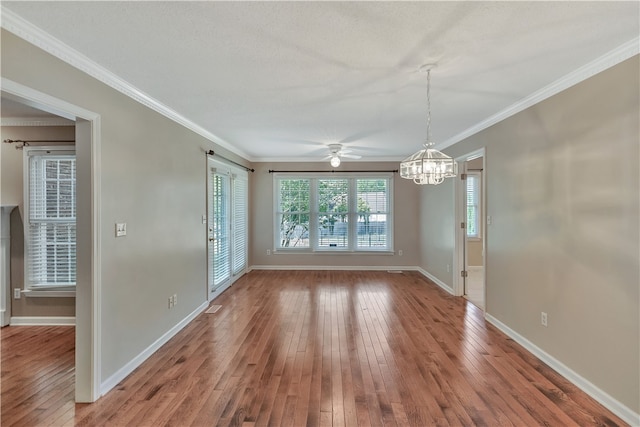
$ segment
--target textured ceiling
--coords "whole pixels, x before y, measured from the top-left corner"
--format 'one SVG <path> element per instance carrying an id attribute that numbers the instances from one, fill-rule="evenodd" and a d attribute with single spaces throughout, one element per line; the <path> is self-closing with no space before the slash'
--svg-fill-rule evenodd
<path id="1" fill-rule="evenodd" d="M 1 2 L 4 6 L 236 148 L 252 160 L 321 160 L 328 151 L 324 145 L 341 142 L 365 160 L 400 159 L 418 151 L 426 136 L 426 76 L 416 71 L 423 63 L 438 63 L 432 74 L 433 137 L 436 143 L 450 139 L 639 35 L 639 2 L 75 2 Z"/>

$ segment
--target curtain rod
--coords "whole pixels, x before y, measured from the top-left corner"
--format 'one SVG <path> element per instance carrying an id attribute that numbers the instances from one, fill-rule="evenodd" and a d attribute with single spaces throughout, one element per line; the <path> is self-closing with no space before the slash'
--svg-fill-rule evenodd
<path id="1" fill-rule="evenodd" d="M 21 149 L 25 147 L 26 146 L 30 146 L 30 143 L 59 143 L 57 142 L 66 143 L 75 143 L 75 140 L 18 140 L 6 139 L 2 142 L 11 144 L 12 143 L 16 143 L 18 144 L 14 147 L 17 149 Z M 21 144 L 23 145 L 18 145 Z"/>
<path id="2" fill-rule="evenodd" d="M 214 155 L 226 161 L 245 169 L 246 171 L 255 172 L 255 169 L 251 168 L 248 167 L 241 164 L 216 153 L 212 150 L 210 150 L 206 152 L 207 155 L 214 156 Z"/>
<path id="3" fill-rule="evenodd" d="M 322 171 L 316 170 L 269 170 L 268 173 L 386 173 L 396 173 L 399 171 L 397 170 L 366 170 L 344 171 L 339 171 L 333 170 L 329 171 L 325 170 Z"/>

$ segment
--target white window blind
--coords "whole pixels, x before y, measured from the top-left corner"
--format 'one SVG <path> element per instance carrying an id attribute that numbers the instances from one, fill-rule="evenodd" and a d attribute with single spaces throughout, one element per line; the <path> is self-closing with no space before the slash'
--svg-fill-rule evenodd
<path id="1" fill-rule="evenodd" d="M 247 246 L 248 224 L 248 183 L 247 178 L 235 175 L 232 180 L 233 192 L 233 211 L 232 215 L 233 223 L 233 275 L 239 274 L 246 268 L 247 262 Z"/>
<path id="2" fill-rule="evenodd" d="M 390 214 L 389 207 L 389 194 L 388 189 L 389 183 L 389 179 L 357 179 L 357 214 L 358 218 L 357 235 L 357 244 L 358 248 L 371 249 L 387 248 L 389 246 L 387 228 L 388 230 L 388 219 Z"/>
<path id="3" fill-rule="evenodd" d="M 54 150 L 36 152 L 28 152 L 28 210 L 26 275 L 28 288 L 76 285 L 76 163 L 75 156 L 70 154 L 56 154 Z"/>
<path id="4" fill-rule="evenodd" d="M 318 179 L 317 218 L 318 239 L 316 247 L 325 249 L 328 248 L 348 248 L 350 243 L 349 236 L 349 218 L 350 214 L 349 193 L 349 179 Z"/>
<path id="5" fill-rule="evenodd" d="M 230 245 L 229 236 L 230 232 L 229 215 L 229 199 L 228 195 L 229 181 L 229 177 L 215 173 L 211 175 L 212 179 L 213 193 L 212 231 L 213 239 L 213 250 L 211 254 L 213 269 L 213 283 L 215 288 L 230 277 L 230 273 L 229 265 Z"/>
<path id="6" fill-rule="evenodd" d="M 480 238 L 480 226 L 479 219 L 480 215 L 479 210 L 480 204 L 479 206 L 480 180 L 480 176 L 477 174 L 468 174 L 466 181 L 466 195 L 467 217 L 467 237 L 474 238 Z"/>
<path id="7" fill-rule="evenodd" d="M 277 246 L 281 248 L 309 248 L 310 243 L 309 239 L 310 225 L 310 179 L 298 178 L 292 179 L 276 179 L 278 200 L 276 206 L 276 235 Z"/>

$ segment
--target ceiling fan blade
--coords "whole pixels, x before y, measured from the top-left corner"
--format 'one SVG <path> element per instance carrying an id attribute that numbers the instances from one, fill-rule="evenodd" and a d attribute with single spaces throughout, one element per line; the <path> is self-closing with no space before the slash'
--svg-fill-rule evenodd
<path id="1" fill-rule="evenodd" d="M 341 154 L 340 157 L 355 159 L 361 159 L 362 157 L 363 156 L 351 154 Z"/>

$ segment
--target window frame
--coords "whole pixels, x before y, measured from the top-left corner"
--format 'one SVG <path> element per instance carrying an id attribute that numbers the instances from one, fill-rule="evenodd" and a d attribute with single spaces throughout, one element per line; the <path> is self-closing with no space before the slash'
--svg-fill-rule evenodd
<path id="1" fill-rule="evenodd" d="M 336 173 L 276 173 L 273 176 L 273 253 L 326 254 L 394 254 L 393 209 L 394 174 L 390 172 Z M 386 214 L 386 237 L 387 243 L 386 247 L 376 248 L 358 245 L 357 235 L 358 229 L 357 182 L 364 179 L 384 179 L 388 182 L 386 194 L 387 198 Z M 319 247 L 319 197 L 318 182 L 324 179 L 346 179 L 348 190 L 347 229 L 348 241 L 347 247 Z M 280 181 L 285 180 L 296 180 L 303 179 L 309 180 L 309 245 L 301 247 L 284 247 L 280 245 L 280 227 L 279 220 L 282 213 L 280 209 Z"/>
<path id="2" fill-rule="evenodd" d="M 75 214 L 73 222 L 76 224 L 76 245 L 77 243 L 77 163 L 75 146 L 25 146 L 23 153 L 23 193 L 24 215 L 23 225 L 24 231 L 24 281 L 23 286 L 26 292 L 49 293 L 53 296 L 61 295 L 70 289 L 75 292 L 77 281 L 77 254 L 75 270 L 76 282 L 54 283 L 50 282 L 44 283 L 36 283 L 32 279 L 32 274 L 31 269 L 34 261 L 31 255 L 32 247 L 31 228 L 31 175 L 31 159 L 37 156 L 50 157 L 73 158 L 76 162 L 74 177 L 74 188 L 73 201 L 75 205 Z M 71 221 L 54 220 L 46 223 L 70 223 Z"/>

